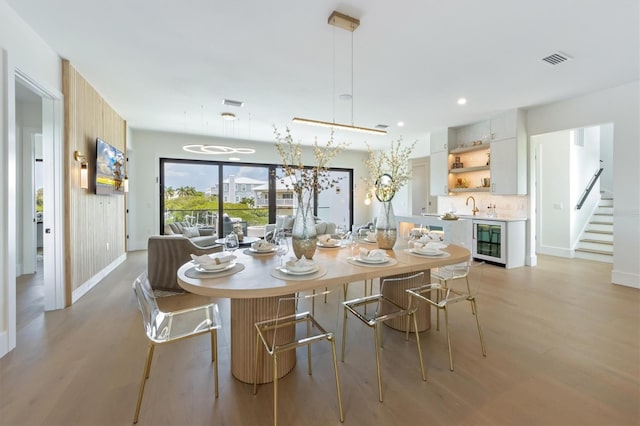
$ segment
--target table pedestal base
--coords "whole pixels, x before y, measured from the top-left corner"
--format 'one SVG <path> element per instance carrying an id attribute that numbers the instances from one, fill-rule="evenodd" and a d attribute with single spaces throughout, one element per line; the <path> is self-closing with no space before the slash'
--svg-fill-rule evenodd
<path id="1" fill-rule="evenodd" d="M 294 296 L 291 295 L 251 299 L 231 299 L 231 367 L 232 375 L 239 380 L 246 383 L 254 383 L 254 370 L 256 343 L 256 329 L 254 324 L 261 321 L 276 318 L 279 298 Z M 258 367 L 257 384 L 273 382 L 273 362 L 271 357 L 267 354 L 262 341 L 260 341 Z M 288 373 L 296 366 L 296 352 L 293 350 L 278 354 L 278 378 L 282 377 Z M 295 313 L 295 302 L 291 300 L 281 304 L 280 316 L 291 314 Z"/>
<path id="2" fill-rule="evenodd" d="M 401 306 L 406 307 L 409 305 L 409 295 L 405 291 L 413 286 L 405 282 L 402 285 L 393 283 L 393 285 L 386 285 L 384 289 L 383 296 L 396 302 Z M 430 305 L 424 301 L 418 301 L 417 306 L 416 316 L 418 327 L 418 331 L 422 332 L 430 329 Z M 402 331 L 406 331 L 406 317 L 398 317 L 385 322 L 386 325 L 394 329 Z M 425 284 L 430 283 L 430 269 L 425 271 Z M 397 278 L 410 276 L 414 273 L 401 274 L 387 277 L 389 278 Z M 414 333 L 413 321 L 410 321 L 410 326 L 409 331 Z M 417 285 L 413 284 L 414 288 Z"/>

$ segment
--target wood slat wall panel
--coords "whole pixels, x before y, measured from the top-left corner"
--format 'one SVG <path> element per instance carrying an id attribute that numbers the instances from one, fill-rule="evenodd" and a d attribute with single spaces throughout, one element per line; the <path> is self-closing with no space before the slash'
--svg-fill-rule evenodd
<path id="1" fill-rule="evenodd" d="M 67 248 L 65 265 L 67 292 L 67 305 L 71 304 L 73 291 L 77 289 L 122 255 L 125 251 L 125 197 L 96 195 L 93 183 L 95 176 L 96 157 L 95 140 L 99 137 L 126 153 L 126 123 L 108 104 L 92 86 L 65 60 L 63 64 L 63 89 L 65 101 L 65 150 L 67 170 L 65 183 L 66 193 L 65 199 Z M 80 189 L 79 184 L 79 175 L 80 163 L 73 160 L 74 150 L 80 150 L 87 158 L 89 170 L 89 189 Z"/>

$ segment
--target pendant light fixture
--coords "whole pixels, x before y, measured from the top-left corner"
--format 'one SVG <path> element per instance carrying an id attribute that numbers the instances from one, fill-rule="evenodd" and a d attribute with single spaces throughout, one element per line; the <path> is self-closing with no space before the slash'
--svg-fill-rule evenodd
<path id="1" fill-rule="evenodd" d="M 386 130 L 357 126 L 354 125 L 353 118 L 353 104 L 354 100 L 353 91 L 353 32 L 357 29 L 360 24 L 359 20 L 350 16 L 341 13 L 334 10 L 328 19 L 328 24 L 352 32 L 351 61 L 351 124 L 335 123 L 335 93 L 333 94 L 334 110 L 334 117 L 333 122 L 297 117 L 294 117 L 292 121 L 295 122 L 310 125 L 334 128 L 379 135 L 387 134 Z M 334 93 L 335 91 L 335 35 L 334 37 Z"/>

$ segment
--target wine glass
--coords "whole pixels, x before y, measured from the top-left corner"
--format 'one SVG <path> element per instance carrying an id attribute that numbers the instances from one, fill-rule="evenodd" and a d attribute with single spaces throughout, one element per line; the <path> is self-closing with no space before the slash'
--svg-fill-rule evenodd
<path id="1" fill-rule="evenodd" d="M 230 233 L 225 237 L 224 246 L 226 251 L 232 254 L 239 246 L 238 236 L 234 233 Z"/>
<path id="2" fill-rule="evenodd" d="M 288 253 L 289 249 L 288 241 L 284 232 L 278 232 L 275 237 L 274 241 L 276 249 L 276 253 L 280 259 L 280 266 L 282 269 L 283 263 L 283 257 Z"/>
<path id="3" fill-rule="evenodd" d="M 336 230 L 336 234 L 340 239 L 340 244 L 343 248 L 344 246 L 344 238 L 347 232 L 346 227 L 345 225 L 337 225 Z"/>

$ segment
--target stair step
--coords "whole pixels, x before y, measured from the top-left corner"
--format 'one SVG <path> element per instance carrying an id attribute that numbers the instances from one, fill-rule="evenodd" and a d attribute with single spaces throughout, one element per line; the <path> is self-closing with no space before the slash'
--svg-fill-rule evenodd
<path id="1" fill-rule="evenodd" d="M 606 263 L 613 263 L 613 258 L 612 254 L 607 254 L 595 253 L 590 251 L 586 251 L 577 249 L 575 251 L 575 257 L 577 258 L 594 261 L 598 261 Z"/>
<path id="2" fill-rule="evenodd" d="M 601 230 L 593 229 L 589 229 L 585 231 L 585 232 L 597 234 L 609 235 L 613 235 L 613 232 L 610 230 Z"/>
<path id="3" fill-rule="evenodd" d="M 582 239 L 579 241 L 585 243 L 589 243 L 602 244 L 609 245 L 613 246 L 613 241 L 585 238 L 586 239 Z"/>
<path id="4" fill-rule="evenodd" d="M 596 216 L 611 217 L 613 217 L 613 211 L 597 211 L 601 209 L 599 209 L 592 215 Z"/>
<path id="5" fill-rule="evenodd" d="M 613 215 L 614 213 L 614 211 L 613 206 L 598 206 L 595 212 L 595 214 L 609 215 Z"/>
<path id="6" fill-rule="evenodd" d="M 607 233 L 594 232 L 586 231 L 582 234 L 581 238 L 587 241 L 591 241 L 604 242 L 613 243 L 613 233 L 605 232 Z"/>
<path id="7" fill-rule="evenodd" d="M 596 252 L 600 252 L 609 254 L 613 254 L 613 244 L 610 243 L 608 244 L 600 242 L 586 242 L 581 240 L 576 246 L 574 250 L 592 250 Z"/>
<path id="8" fill-rule="evenodd" d="M 593 220 L 589 222 L 590 224 L 597 225 L 613 225 L 613 221 L 609 221 L 603 220 L 599 219 L 601 220 Z"/>
<path id="9" fill-rule="evenodd" d="M 613 207 L 613 200 L 611 199 L 601 199 L 599 203 L 597 204 L 601 207 Z"/>

